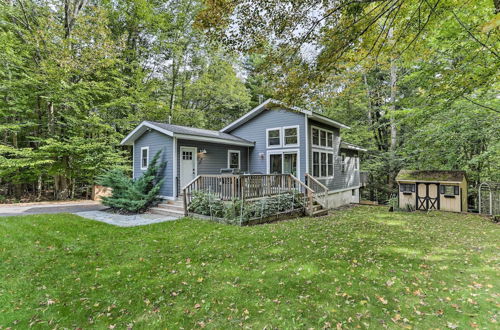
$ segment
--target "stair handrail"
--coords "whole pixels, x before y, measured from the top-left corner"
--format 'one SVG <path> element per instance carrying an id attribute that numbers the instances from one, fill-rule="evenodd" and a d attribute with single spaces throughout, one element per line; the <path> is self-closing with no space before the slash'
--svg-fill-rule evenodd
<path id="1" fill-rule="evenodd" d="M 190 192 L 195 183 L 197 183 L 201 177 L 201 175 L 198 175 L 197 177 L 190 181 L 187 185 L 182 188 L 183 195 L 183 199 L 184 215 L 187 216 L 188 216 L 188 208 L 190 203 L 191 195 L 190 193 L 188 198 L 188 192 Z"/>
<path id="2" fill-rule="evenodd" d="M 315 191 L 300 180 L 298 178 L 291 174 L 289 174 L 290 176 L 294 181 L 294 182 L 298 184 L 304 188 L 306 192 L 307 201 L 306 213 L 309 215 L 313 215 L 314 210 L 313 209 Z"/>
<path id="3" fill-rule="evenodd" d="M 305 174 L 307 184 L 309 187 L 311 182 L 322 190 L 322 192 L 316 191 L 319 189 L 314 189 L 315 193 L 315 196 L 317 196 L 317 202 L 321 204 L 324 208 L 328 208 L 327 205 L 327 197 L 329 189 L 325 185 L 320 182 L 314 177 L 308 173 Z M 321 197 L 322 201 L 319 201 Z"/>

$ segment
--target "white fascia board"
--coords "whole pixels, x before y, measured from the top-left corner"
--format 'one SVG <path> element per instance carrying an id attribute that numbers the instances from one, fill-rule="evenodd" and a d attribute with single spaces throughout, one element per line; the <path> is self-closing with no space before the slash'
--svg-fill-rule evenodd
<path id="1" fill-rule="evenodd" d="M 352 128 L 348 126 L 335 121 L 331 119 L 324 116 L 319 115 L 314 113 L 310 113 L 312 114 L 308 115 L 309 118 L 314 120 L 320 122 L 339 128 L 349 129 Z"/>
<path id="2" fill-rule="evenodd" d="M 341 144 L 340 149 L 356 150 L 355 151 L 367 152 L 367 149 L 361 148 L 362 147 L 352 146 L 342 146 Z"/>
<path id="3" fill-rule="evenodd" d="M 298 107 L 292 106 L 287 105 L 281 101 L 273 99 L 268 99 L 244 115 L 220 130 L 220 132 L 226 132 L 231 129 L 237 127 L 242 123 L 252 118 L 259 113 L 264 110 L 265 110 L 266 106 L 272 104 L 277 105 L 290 110 L 306 114 L 311 116 L 312 112 Z"/>
<path id="4" fill-rule="evenodd" d="M 220 132 L 225 132 L 236 126 L 240 123 L 246 120 L 251 118 L 254 114 L 263 110 L 267 104 L 269 104 L 272 100 L 273 99 L 268 99 L 244 115 L 239 118 L 220 130 Z"/>
<path id="5" fill-rule="evenodd" d="M 169 136 L 173 136 L 173 132 L 166 130 L 148 122 L 144 121 L 143 121 L 130 133 L 120 142 L 120 145 L 131 145 L 136 138 L 138 137 L 147 130 L 147 128 L 153 129 Z"/>
<path id="6" fill-rule="evenodd" d="M 236 146 L 240 146 L 253 147 L 254 143 L 251 142 L 237 141 L 230 140 L 217 138 L 198 136 L 194 135 L 182 134 L 175 134 L 175 138 L 180 139 L 207 142 L 214 143 L 230 145 Z"/>

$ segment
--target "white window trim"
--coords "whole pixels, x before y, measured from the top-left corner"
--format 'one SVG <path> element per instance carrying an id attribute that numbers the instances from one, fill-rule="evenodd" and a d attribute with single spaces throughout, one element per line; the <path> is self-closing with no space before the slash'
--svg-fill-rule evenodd
<path id="1" fill-rule="evenodd" d="M 282 129 L 283 133 L 282 134 L 283 138 L 282 145 L 283 143 L 283 147 L 298 147 L 300 144 L 300 126 L 298 125 L 293 125 L 291 126 L 284 126 Z M 293 144 L 286 144 L 286 140 L 285 129 L 295 128 L 297 133 L 297 143 Z"/>
<path id="2" fill-rule="evenodd" d="M 270 128 L 266 129 L 266 145 L 268 149 L 279 148 L 281 148 L 283 144 L 283 132 L 281 127 L 277 127 L 273 128 Z M 271 146 L 269 144 L 269 133 L 270 131 L 274 131 L 277 130 L 279 131 L 280 140 L 280 144 Z"/>
<path id="3" fill-rule="evenodd" d="M 147 170 L 147 169 L 149 165 L 149 147 L 141 147 L 140 158 L 140 166 L 141 170 Z M 147 166 L 143 167 L 143 150 L 147 150 L 146 165 Z"/>
<path id="4" fill-rule="evenodd" d="M 270 170 L 270 165 L 269 160 L 270 162 L 270 155 L 277 154 L 282 154 L 282 158 L 284 154 L 292 153 L 296 153 L 297 155 L 297 165 L 296 163 L 297 169 L 296 177 L 298 178 L 302 177 L 300 175 L 300 149 L 281 149 L 279 150 L 271 150 L 267 151 L 266 162 L 266 173 L 271 175 Z M 282 174 L 284 171 L 283 172 L 284 165 L 283 158 L 282 159 Z"/>
<path id="5" fill-rule="evenodd" d="M 312 150 L 312 169 L 311 173 L 314 174 L 314 152 L 318 152 L 320 154 L 319 157 L 319 170 L 320 176 L 314 176 L 315 178 L 322 179 L 331 179 L 335 177 L 335 156 L 333 151 L 323 148 L 315 148 L 313 149 Z M 327 159 L 326 157 L 327 163 L 327 174 L 328 172 L 328 154 L 332 154 L 332 163 L 333 167 L 331 176 L 325 175 L 327 176 L 324 176 L 321 170 L 321 153 L 326 153 L 327 155 Z"/>
<path id="6" fill-rule="evenodd" d="M 241 170 L 241 154 L 240 150 L 228 150 L 227 159 L 227 168 L 231 168 L 230 165 L 231 157 L 231 153 L 237 153 L 238 155 L 238 167 L 237 169 Z"/>
<path id="7" fill-rule="evenodd" d="M 311 131 L 310 129 L 311 139 L 311 146 L 315 148 L 319 148 L 325 150 L 333 150 L 335 146 L 335 135 L 334 131 L 326 129 L 311 125 Z M 325 146 L 321 146 L 321 135 L 321 131 L 322 131 L 326 132 L 327 140 L 327 145 Z M 313 133 L 313 129 L 317 129 L 319 132 L 318 142 L 320 143 L 319 145 L 314 144 Z M 333 138 L 331 147 L 328 146 L 328 133 L 331 133 Z"/>

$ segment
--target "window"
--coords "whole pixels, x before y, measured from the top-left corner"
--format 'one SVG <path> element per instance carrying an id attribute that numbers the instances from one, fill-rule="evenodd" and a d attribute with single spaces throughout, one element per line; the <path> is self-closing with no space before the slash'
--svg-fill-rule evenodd
<path id="1" fill-rule="evenodd" d="M 327 145 L 327 132 L 323 130 L 321 130 L 320 133 L 320 145 L 324 147 L 328 146 Z"/>
<path id="2" fill-rule="evenodd" d="M 182 154 L 182 159 L 185 160 L 192 160 L 193 154 L 193 152 L 189 151 L 183 151 Z"/>
<path id="3" fill-rule="evenodd" d="M 268 147 L 277 147 L 281 146 L 281 130 L 280 128 L 276 128 L 274 129 L 268 129 L 267 132 L 267 143 Z"/>
<path id="4" fill-rule="evenodd" d="M 281 174 L 282 172 L 282 154 L 271 154 L 269 160 L 270 158 L 270 174 Z"/>
<path id="5" fill-rule="evenodd" d="M 400 191 L 404 194 L 410 194 L 414 192 L 415 192 L 415 184 L 400 184 Z"/>
<path id="6" fill-rule="evenodd" d="M 241 165 L 240 160 L 240 151 L 238 150 L 229 150 L 228 153 L 228 168 L 235 169 L 240 169 Z"/>
<path id="7" fill-rule="evenodd" d="M 312 128 L 312 135 L 313 145 L 314 145 L 318 146 L 319 144 L 319 130 L 316 128 Z"/>
<path id="8" fill-rule="evenodd" d="M 148 168 L 149 158 L 149 147 L 142 147 L 141 150 L 141 170 L 145 170 Z"/>
<path id="9" fill-rule="evenodd" d="M 354 158 L 355 169 L 359 169 L 359 158 L 357 157 Z"/>
<path id="10" fill-rule="evenodd" d="M 329 177 L 333 177 L 334 173 L 333 174 L 334 170 L 333 157 L 333 153 L 329 153 L 327 154 L 328 158 L 327 170 L 327 174 Z"/>
<path id="11" fill-rule="evenodd" d="M 286 153 L 284 154 L 283 165 L 283 173 L 286 174 L 291 174 L 295 176 L 297 176 L 297 153 Z"/>
<path id="12" fill-rule="evenodd" d="M 459 190 L 460 192 L 459 186 L 451 185 L 442 185 L 440 186 L 441 192 L 441 194 L 444 194 L 446 198 L 447 197 L 454 197 L 455 195 L 459 195 Z"/>
<path id="13" fill-rule="evenodd" d="M 286 146 L 293 145 L 297 145 L 298 143 L 298 126 L 293 126 L 295 127 L 284 127 L 284 145 Z"/>
<path id="14" fill-rule="evenodd" d="M 345 172 L 346 168 L 346 162 L 347 160 L 346 155 L 347 154 L 343 153 L 341 155 L 341 171 L 344 172 Z"/>
<path id="15" fill-rule="evenodd" d="M 319 157 L 320 153 L 318 152 L 313 152 L 313 176 L 316 177 L 320 177 L 320 162 Z"/>
<path id="16" fill-rule="evenodd" d="M 328 148 L 333 148 L 334 144 L 334 134 L 333 132 L 328 130 L 322 129 L 316 127 L 312 127 L 312 145 L 317 147 Z"/>
<path id="17" fill-rule="evenodd" d="M 332 132 L 328 132 L 327 135 L 327 146 L 330 148 L 334 147 L 333 146 L 333 134 Z"/>
<path id="18" fill-rule="evenodd" d="M 313 154 L 313 177 L 333 177 L 334 173 L 333 154 L 328 152 L 314 151 Z"/>

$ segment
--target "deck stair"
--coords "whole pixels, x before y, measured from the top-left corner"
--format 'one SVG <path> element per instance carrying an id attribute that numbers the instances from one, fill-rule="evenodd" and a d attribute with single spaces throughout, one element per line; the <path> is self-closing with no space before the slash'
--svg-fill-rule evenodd
<path id="1" fill-rule="evenodd" d="M 184 215 L 184 208 L 182 200 L 176 200 L 174 201 L 165 201 L 150 209 L 151 213 L 163 215 L 168 216 L 179 217 L 183 217 Z"/>

